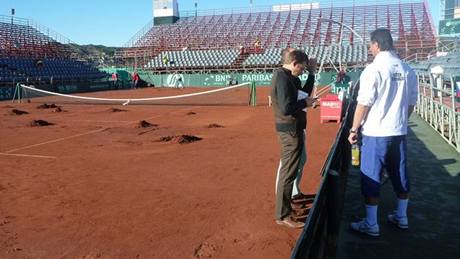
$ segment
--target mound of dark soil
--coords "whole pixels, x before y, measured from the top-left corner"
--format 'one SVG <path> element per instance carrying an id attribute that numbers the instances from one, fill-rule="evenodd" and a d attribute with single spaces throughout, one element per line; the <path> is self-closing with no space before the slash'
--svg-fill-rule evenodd
<path id="1" fill-rule="evenodd" d="M 44 120 L 34 120 L 28 124 L 32 127 L 37 127 L 46 126 L 55 125 L 52 123 L 48 122 Z"/>
<path id="2" fill-rule="evenodd" d="M 60 107 L 57 107 L 54 111 L 53 109 L 53 112 L 58 112 L 56 113 L 63 112 L 65 111 Z"/>
<path id="3" fill-rule="evenodd" d="M 108 110 L 111 112 L 126 112 L 127 110 L 120 109 L 116 108 L 112 108 Z"/>
<path id="4" fill-rule="evenodd" d="M 207 128 L 223 128 L 224 126 L 214 123 L 212 123 L 208 125 Z"/>
<path id="5" fill-rule="evenodd" d="M 143 120 L 141 121 L 137 124 L 138 129 L 139 128 L 144 128 L 155 127 L 159 126 L 157 124 L 153 124 L 148 122 L 144 120 Z"/>
<path id="6" fill-rule="evenodd" d="M 30 114 L 26 111 L 24 111 L 17 109 L 12 109 L 11 114 L 13 115 L 17 115 Z"/>
<path id="7" fill-rule="evenodd" d="M 38 108 L 36 109 L 46 109 L 57 108 L 60 107 L 54 104 L 49 104 L 45 103 L 36 107 Z"/>
<path id="8" fill-rule="evenodd" d="M 163 137 L 162 137 L 157 141 L 162 142 L 168 142 L 175 138 L 175 136 L 165 136 Z"/>
<path id="9" fill-rule="evenodd" d="M 190 135 L 181 135 L 180 137 L 179 135 L 177 139 L 176 137 L 176 142 L 180 144 L 186 144 L 202 140 L 202 138 L 196 136 Z"/>
<path id="10" fill-rule="evenodd" d="M 195 115 L 196 113 L 192 111 L 190 112 L 189 112 L 185 115 Z"/>
<path id="11" fill-rule="evenodd" d="M 181 144 L 186 144 L 202 140 L 202 138 L 196 136 L 190 135 L 180 135 L 176 136 L 169 136 L 161 137 L 159 140 L 159 142 L 173 142 Z"/>

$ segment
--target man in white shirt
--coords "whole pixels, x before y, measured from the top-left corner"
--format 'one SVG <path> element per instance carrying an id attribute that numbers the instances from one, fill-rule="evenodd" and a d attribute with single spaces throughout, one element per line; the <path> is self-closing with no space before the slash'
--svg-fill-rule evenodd
<path id="1" fill-rule="evenodd" d="M 176 74 L 176 88 L 183 89 L 184 87 L 183 81 L 182 79 L 182 75 L 178 74 Z"/>
<path id="2" fill-rule="evenodd" d="M 352 144 L 357 143 L 359 130 L 362 134 L 361 159 L 360 167 L 361 173 L 361 191 L 365 198 L 366 208 L 366 218 L 350 225 L 353 230 L 372 236 L 379 236 L 379 226 L 377 222 L 377 215 L 380 187 L 380 176 L 383 170 L 387 171 L 392 182 L 394 190 L 398 198 L 397 209 L 387 217 L 388 221 L 401 229 L 408 229 L 407 209 L 409 189 L 409 181 L 406 169 L 406 139 L 408 120 L 416 104 L 418 91 L 418 84 L 415 72 L 405 63 L 401 61 L 394 51 L 392 36 L 389 30 L 381 28 L 372 32 L 369 50 L 374 57 L 374 61 L 365 68 L 360 78 L 360 87 L 357 99 L 358 104 L 355 111 L 353 123 L 348 140 Z"/>

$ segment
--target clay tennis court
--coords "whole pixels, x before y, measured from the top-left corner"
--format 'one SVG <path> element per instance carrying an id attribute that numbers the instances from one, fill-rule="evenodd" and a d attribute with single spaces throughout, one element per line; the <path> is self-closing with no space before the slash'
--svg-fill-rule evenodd
<path id="1" fill-rule="evenodd" d="M 51 108 L 36 108 L 45 101 L 39 98 L 19 104 L 0 102 L 1 127 L 0 132 L 0 258 L 288 258 L 301 231 L 276 225 L 274 221 L 274 195 L 275 173 L 278 165 L 279 149 L 271 107 L 266 106 L 269 88 L 258 88 L 258 107 L 247 107 L 247 91 L 242 89 L 232 97 L 225 99 L 225 94 L 216 99 L 210 95 L 182 104 L 167 103 L 154 105 L 59 104 L 61 111 Z M 332 123 L 319 124 L 320 108 L 308 111 L 307 147 L 308 159 L 302 180 L 303 192 L 314 195 L 320 179 L 320 171 L 340 124 Z M 126 97 L 165 96 L 197 91 L 191 88 L 183 89 L 145 89 L 90 93 L 84 95 L 106 97 Z M 38 119 L 54 125 L 39 126 Z M 13 109 L 28 112 L 19 116 Z"/>

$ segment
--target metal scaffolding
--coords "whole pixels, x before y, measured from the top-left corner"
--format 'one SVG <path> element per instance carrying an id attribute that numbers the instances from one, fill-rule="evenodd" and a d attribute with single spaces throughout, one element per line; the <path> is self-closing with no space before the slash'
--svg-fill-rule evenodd
<path id="1" fill-rule="evenodd" d="M 434 129 L 452 146 L 460 153 L 460 106 L 459 99 L 456 95 L 456 76 L 447 74 L 441 75 L 426 73 L 418 73 L 419 85 L 419 94 L 417 107 L 416 111 L 422 118 L 428 122 L 430 126 Z"/>

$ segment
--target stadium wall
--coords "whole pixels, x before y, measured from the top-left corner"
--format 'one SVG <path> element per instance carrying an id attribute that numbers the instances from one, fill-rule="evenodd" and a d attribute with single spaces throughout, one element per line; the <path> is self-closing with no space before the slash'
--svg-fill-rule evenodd
<path id="1" fill-rule="evenodd" d="M 232 84 L 247 82 L 255 82 L 257 86 L 269 86 L 271 82 L 272 73 L 218 73 L 202 74 L 197 73 L 193 74 L 178 74 L 181 76 L 184 86 L 226 86 Z M 174 87 L 176 82 L 176 74 L 157 74 L 149 71 L 137 70 L 142 80 L 153 86 L 170 87 Z M 118 73 L 120 79 L 130 81 L 133 70 L 124 68 L 104 68 L 103 71 L 111 74 L 115 72 Z M 336 72 L 332 71 L 320 73 L 318 80 L 318 85 L 327 85 L 335 81 Z M 352 71 L 347 73 L 353 82 L 357 81 L 359 77 L 360 71 Z M 307 79 L 307 75 L 305 74 L 300 77 L 303 82 Z"/>
<path id="2" fill-rule="evenodd" d="M 36 88 L 52 92 L 62 93 L 64 94 L 85 93 L 90 92 L 112 90 L 113 87 L 110 81 L 102 81 L 100 82 L 82 82 L 68 83 L 46 84 L 35 85 Z M 0 87 L 0 101 L 5 100 L 12 100 L 16 89 L 16 85 L 12 83 L 12 85 Z M 131 84 L 125 84 L 122 88 L 129 88 Z M 27 98 L 27 96 L 22 95 L 23 98 Z M 18 83 L 24 83 L 20 82 Z"/>
<path id="3" fill-rule="evenodd" d="M 0 87 L 0 100 L 11 100 L 13 98 L 15 87 L 13 86 L 3 86 L 5 87 Z"/>
<path id="4" fill-rule="evenodd" d="M 193 86 L 196 87 L 216 87 L 247 82 L 254 82 L 258 86 L 270 86 L 272 73 L 222 73 L 220 74 L 179 74 L 182 78 L 183 83 L 185 87 Z M 38 87 L 45 90 L 68 94 L 86 92 L 113 90 L 113 86 L 108 82 L 102 82 L 98 84 L 89 84 L 77 83 L 69 84 L 43 85 Z M 174 87 L 176 84 L 176 74 L 155 74 L 149 71 L 144 71 L 140 70 L 138 72 L 142 80 L 145 81 L 145 85 L 149 85 L 159 87 Z M 116 72 L 119 79 L 117 89 L 126 89 L 131 87 L 131 80 L 132 69 L 120 68 L 103 68 L 102 71 L 110 74 Z M 336 72 L 329 71 L 320 73 L 318 80 L 318 85 L 322 86 L 330 84 L 335 81 Z M 0 87 L 0 100 L 12 100 L 14 93 L 15 85 Z M 353 71 L 346 74 L 350 76 L 351 82 L 356 82 L 359 78 L 360 72 Z M 301 75 L 301 80 L 304 81 L 307 79 L 307 74 Z"/>

